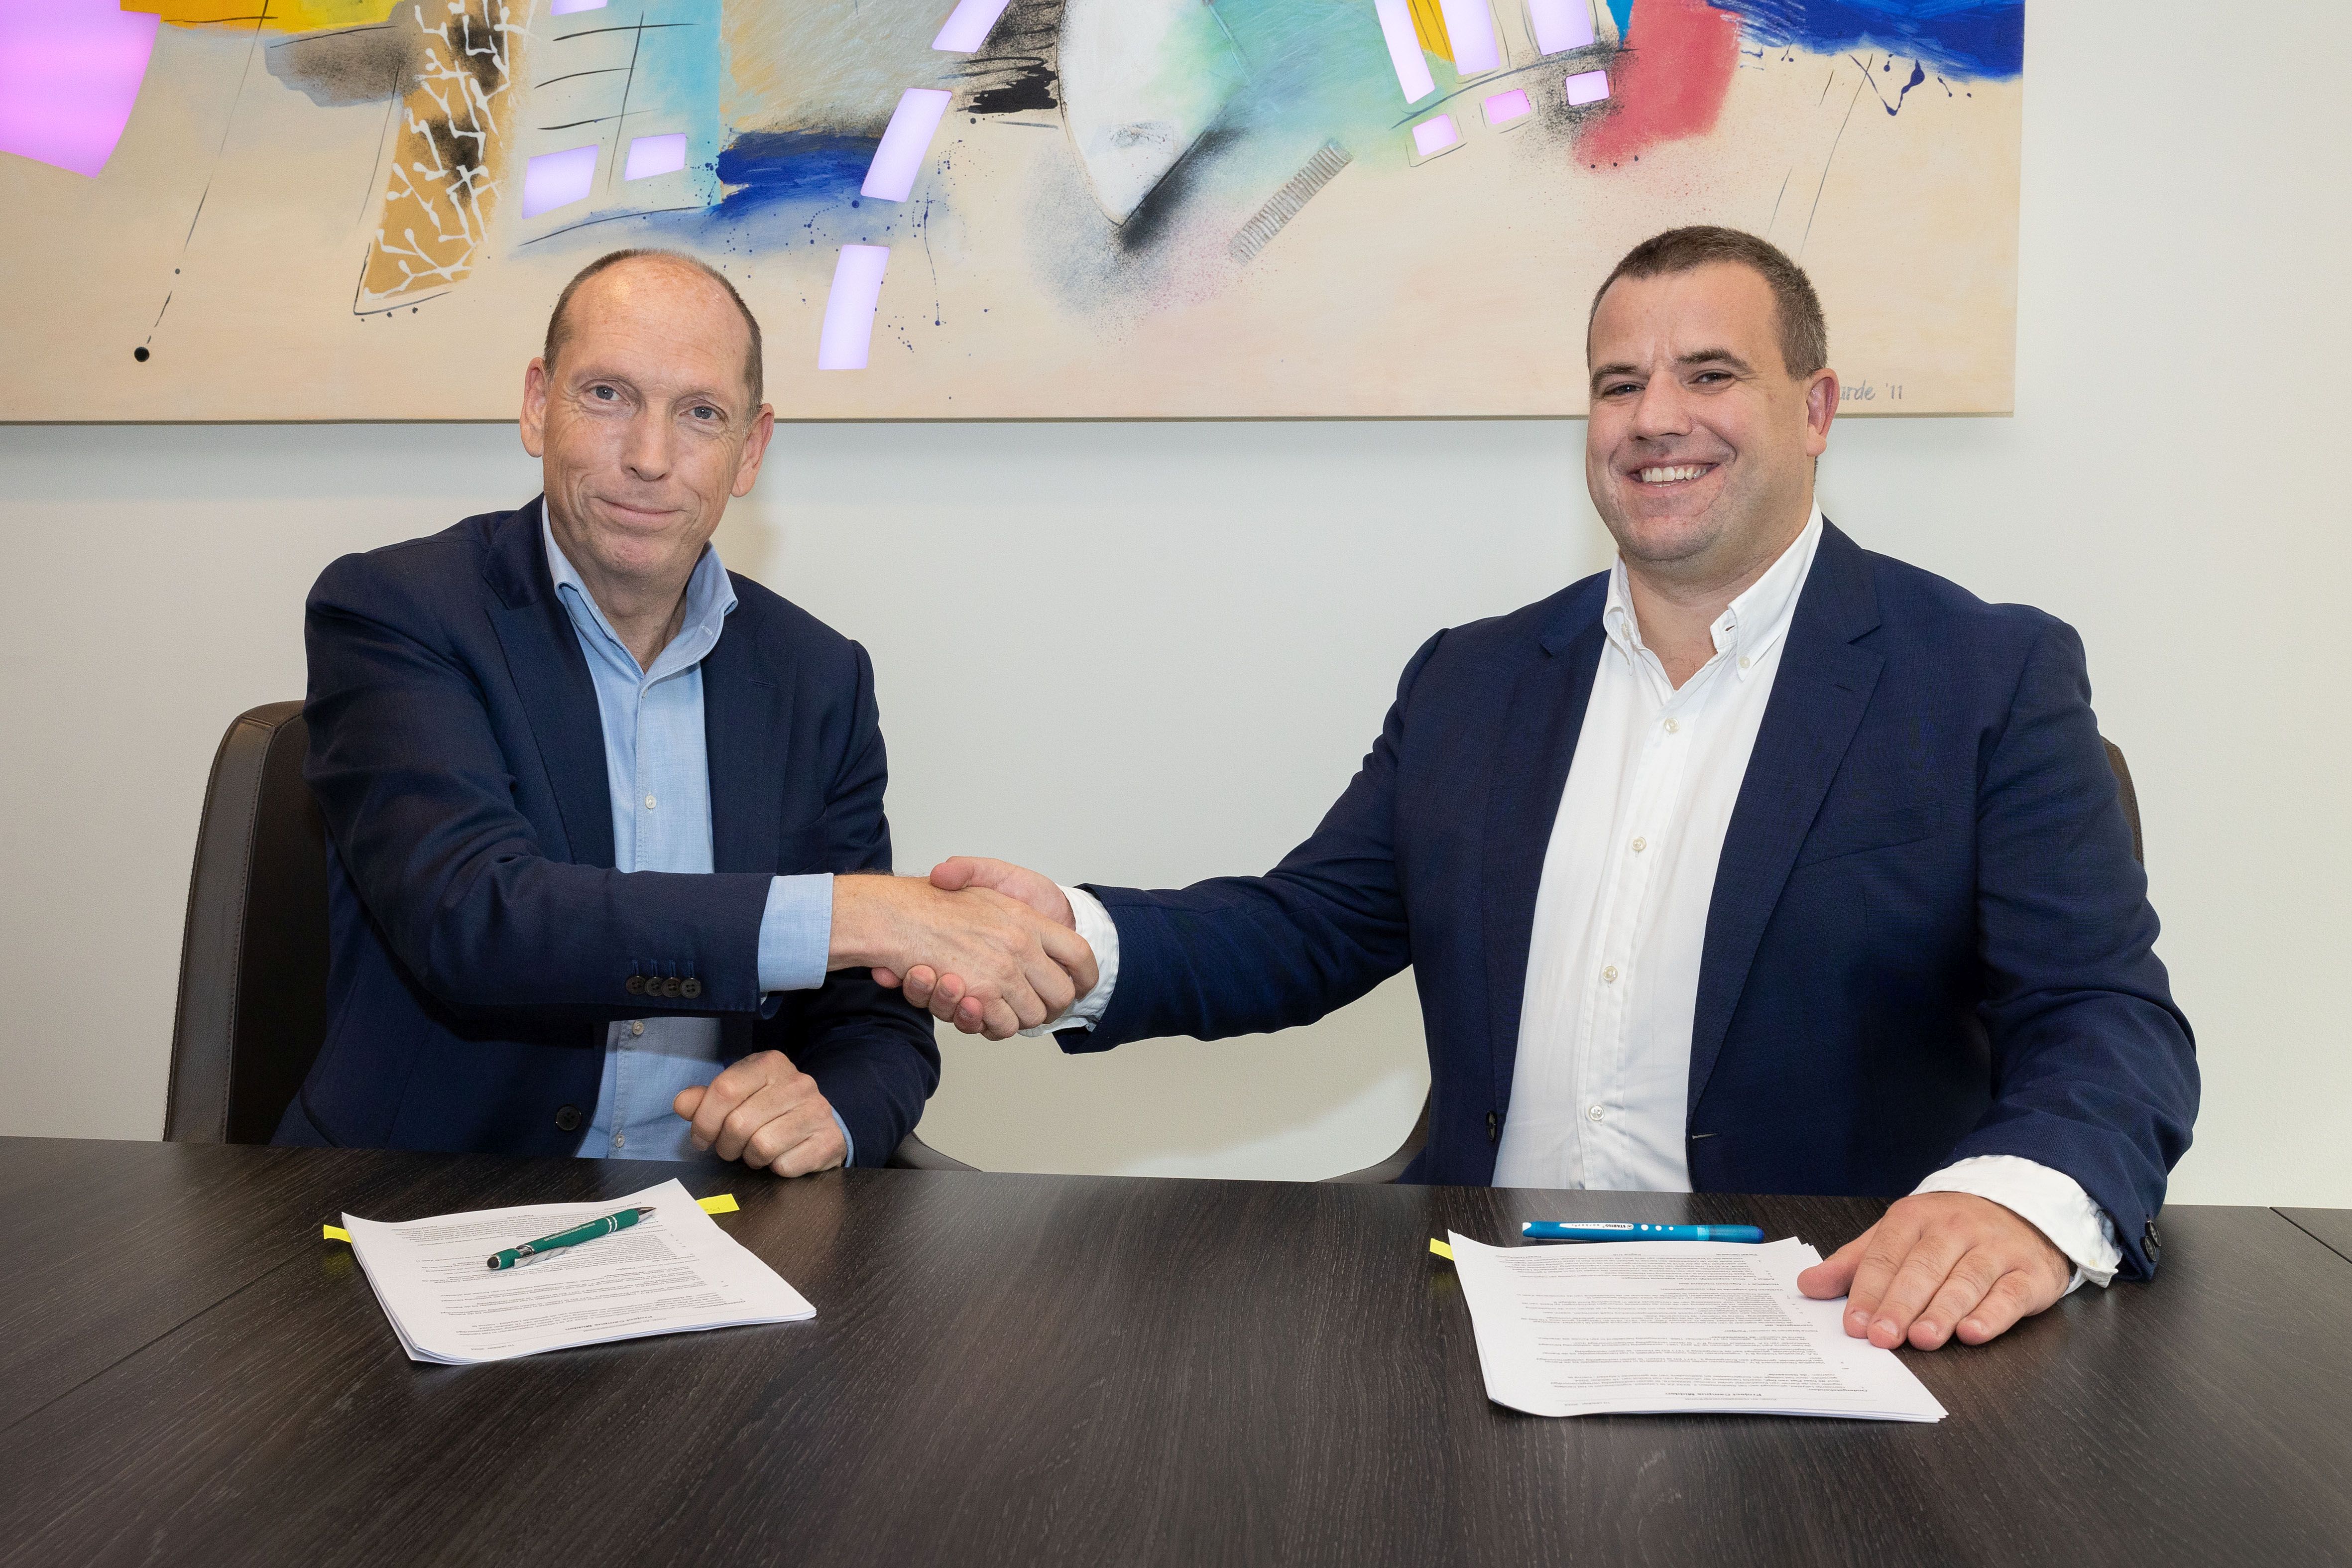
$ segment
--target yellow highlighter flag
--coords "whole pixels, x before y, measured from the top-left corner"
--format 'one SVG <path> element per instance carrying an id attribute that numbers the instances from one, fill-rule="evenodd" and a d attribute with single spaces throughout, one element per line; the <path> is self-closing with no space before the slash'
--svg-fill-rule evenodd
<path id="1" fill-rule="evenodd" d="M 1440 1239 L 1431 1238 L 1429 1245 L 1430 1251 L 1433 1254 L 1451 1261 L 1454 1255 L 1448 1243 Z"/>
<path id="2" fill-rule="evenodd" d="M 712 1215 L 739 1212 L 740 1205 L 732 1193 L 698 1199 L 698 1205 L 705 1212 Z M 333 1225 L 323 1225 L 323 1239 L 349 1243 L 352 1238 L 346 1229 Z"/>

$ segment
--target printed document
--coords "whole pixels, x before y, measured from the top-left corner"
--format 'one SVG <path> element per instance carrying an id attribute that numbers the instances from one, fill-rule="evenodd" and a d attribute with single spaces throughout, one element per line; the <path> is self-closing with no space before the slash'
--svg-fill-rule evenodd
<path id="1" fill-rule="evenodd" d="M 1496 1404 L 1538 1415 L 1683 1412 L 1738 1412 L 1933 1422 L 1947 1413 L 1895 1353 L 1843 1333 L 1843 1300 L 1813 1300 L 1798 1291 L 1797 1275 L 1822 1259 L 1814 1247 L 1792 1238 L 1768 1244 L 1648 1242 L 1490 1247 L 1451 1233 L 1454 1260 L 1468 1303 L 1487 1395 Z"/>
<path id="2" fill-rule="evenodd" d="M 625 1198 L 488 1210 L 388 1224 L 343 1215 L 355 1254 L 404 1350 L 418 1362 L 465 1365 L 628 1338 L 813 1318 L 814 1309 L 768 1266 L 726 1234 L 675 1179 Z M 494 1271 L 487 1268 L 489 1254 L 630 1207 L 654 1209 L 632 1227 Z"/>

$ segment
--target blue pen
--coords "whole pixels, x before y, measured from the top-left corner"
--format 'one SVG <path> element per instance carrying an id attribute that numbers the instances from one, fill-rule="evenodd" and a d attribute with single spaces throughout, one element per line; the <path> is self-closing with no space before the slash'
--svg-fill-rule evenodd
<path id="1" fill-rule="evenodd" d="M 1744 1225 L 1676 1225 L 1612 1222 L 1573 1223 L 1553 1222 L 1522 1222 L 1522 1237 L 1531 1240 L 1612 1241 L 1711 1241 L 1759 1244 L 1765 1240 L 1761 1228 Z"/>

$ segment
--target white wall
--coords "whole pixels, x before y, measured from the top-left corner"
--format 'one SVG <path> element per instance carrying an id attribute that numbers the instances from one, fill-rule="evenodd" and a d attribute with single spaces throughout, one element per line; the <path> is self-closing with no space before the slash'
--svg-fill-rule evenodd
<path id="1" fill-rule="evenodd" d="M 2340 607 L 2352 567 L 2340 471 L 2352 168 L 2329 83 L 2352 64 L 2347 12 L 2324 0 L 2265 6 L 2262 29 L 2294 50 L 2213 47 L 2210 7 L 2179 0 L 2137 6 L 2126 28 L 2102 8 L 2035 0 L 2031 17 L 2016 417 L 1842 423 L 1822 475 L 1829 511 L 1866 543 L 2074 621 L 2088 640 L 2102 724 L 2136 766 L 2165 955 L 2200 1039 L 2206 1110 L 2174 1194 L 2187 1201 L 2352 1205 L 2352 1030 L 2345 1024 L 2347 742 Z M 1523 604 L 1607 559 L 1580 485 L 1580 423 L 797 426 L 719 541 L 725 557 L 867 643 L 879 667 L 901 868 L 963 850 L 1019 858 L 1065 878 L 1160 883 L 1265 867 L 1313 826 L 1374 733 L 1399 667 L 1433 628 Z M 21 427 L 0 428 L 0 532 L 11 563 L 0 920 L 10 1000 L 0 1032 L 0 1132 L 152 1138 L 159 1131 L 187 864 L 211 748 L 236 710 L 301 691 L 300 595 L 327 560 L 529 497 L 534 471 L 503 426 Z M 1307 1177 L 1381 1156 L 1409 1122 L 1425 1080 L 1411 987 L 1401 982 L 1310 1031 L 1214 1046 L 1167 1041 L 1084 1058 L 954 1037 L 926 1135 L 983 1165 Z"/>

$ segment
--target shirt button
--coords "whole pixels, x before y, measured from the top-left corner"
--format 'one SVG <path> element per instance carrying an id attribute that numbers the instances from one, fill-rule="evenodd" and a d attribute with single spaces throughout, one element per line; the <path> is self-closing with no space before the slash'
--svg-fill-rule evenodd
<path id="1" fill-rule="evenodd" d="M 1750 667 L 1751 659 L 1747 656 L 1740 656 L 1738 661 L 1738 668 L 1745 669 Z"/>
<path id="2" fill-rule="evenodd" d="M 633 1020 L 630 1026 L 630 1032 L 633 1037 L 642 1037 L 645 1032 L 645 1024 L 643 1020 Z"/>
<path id="3" fill-rule="evenodd" d="M 1671 733 L 1678 732 L 1678 723 L 1674 718 L 1668 718 L 1664 722 L 1664 727 L 1666 732 Z"/>
<path id="4" fill-rule="evenodd" d="M 1614 965 L 1604 966 L 1602 973 L 1602 977 L 1606 983 L 1613 984 L 1618 977 L 1618 970 Z"/>
<path id="5" fill-rule="evenodd" d="M 655 795 L 649 794 L 646 795 L 644 804 L 646 809 L 653 810 L 656 808 L 656 800 Z"/>
<path id="6" fill-rule="evenodd" d="M 1631 848 L 1636 853 L 1642 853 L 1646 848 L 1646 838 L 1637 837 L 1632 842 Z"/>
<path id="7" fill-rule="evenodd" d="M 1595 1122 L 1599 1122 L 1604 1120 L 1605 1113 L 1603 1107 L 1596 1104 L 1588 1108 L 1586 1114 L 1589 1120 Z"/>
<path id="8" fill-rule="evenodd" d="M 612 1144 L 615 1150 L 625 1148 L 625 1135 L 616 1131 L 613 1136 Z"/>

